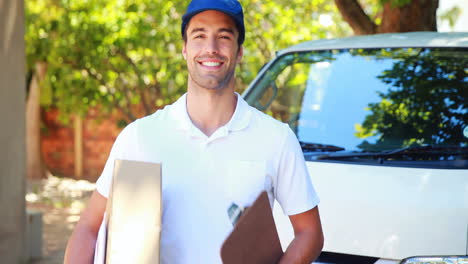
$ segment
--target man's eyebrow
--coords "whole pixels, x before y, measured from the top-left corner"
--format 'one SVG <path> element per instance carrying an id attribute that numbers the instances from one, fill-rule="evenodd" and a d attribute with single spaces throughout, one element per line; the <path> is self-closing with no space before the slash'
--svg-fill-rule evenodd
<path id="1" fill-rule="evenodd" d="M 207 31 L 203 28 L 195 28 L 191 30 L 190 33 L 191 34 L 193 34 L 199 32 L 203 32 Z"/>
<path id="2" fill-rule="evenodd" d="M 230 33 L 234 35 L 234 30 L 231 28 L 222 28 L 217 31 L 219 32 L 225 32 Z"/>
<path id="3" fill-rule="evenodd" d="M 226 32 L 234 35 L 234 30 L 231 28 L 220 28 L 218 31 L 219 33 Z M 201 27 L 197 28 L 195 28 L 191 30 L 189 34 L 193 34 L 199 32 L 206 32 L 206 29 Z"/>

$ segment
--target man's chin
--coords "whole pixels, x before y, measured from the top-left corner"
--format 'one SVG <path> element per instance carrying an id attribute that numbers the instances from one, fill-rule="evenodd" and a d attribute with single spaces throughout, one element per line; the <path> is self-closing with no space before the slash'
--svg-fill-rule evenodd
<path id="1" fill-rule="evenodd" d="M 196 82 L 199 87 L 210 90 L 220 90 L 226 87 L 227 87 L 227 81 L 211 80 L 202 80 L 204 81 Z"/>
<path id="2" fill-rule="evenodd" d="M 190 80 L 196 85 L 201 88 L 207 89 L 210 90 L 222 90 L 227 87 L 228 87 L 230 82 L 232 81 L 234 77 L 233 73 L 230 74 L 221 76 L 217 74 L 199 74 L 189 75 Z"/>
<path id="3" fill-rule="evenodd" d="M 208 90 L 213 90 L 213 91 L 217 90 L 221 90 L 226 87 L 222 85 L 202 85 L 201 87 Z"/>

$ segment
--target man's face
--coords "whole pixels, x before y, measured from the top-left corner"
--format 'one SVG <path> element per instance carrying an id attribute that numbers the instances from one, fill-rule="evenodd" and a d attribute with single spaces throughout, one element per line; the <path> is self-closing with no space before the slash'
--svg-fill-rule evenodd
<path id="1" fill-rule="evenodd" d="M 186 30 L 187 39 L 184 45 L 183 51 L 183 55 L 186 60 L 189 73 L 189 84 L 208 89 L 220 89 L 227 86 L 230 82 L 234 82 L 234 75 L 236 64 L 240 61 L 243 52 L 242 48 L 237 45 L 238 33 L 235 23 L 229 16 L 221 12 L 212 10 L 208 10 L 195 15 L 190 21 Z"/>

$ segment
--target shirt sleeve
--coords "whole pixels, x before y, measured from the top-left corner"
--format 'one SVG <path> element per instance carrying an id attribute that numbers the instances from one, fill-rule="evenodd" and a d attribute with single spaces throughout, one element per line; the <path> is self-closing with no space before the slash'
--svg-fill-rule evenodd
<path id="1" fill-rule="evenodd" d="M 131 145 L 131 140 L 134 139 L 134 123 L 132 123 L 123 129 L 116 139 L 113 145 L 110 153 L 103 170 L 99 178 L 96 183 L 96 188 L 99 193 L 105 197 L 108 198 L 111 186 L 113 174 L 114 167 L 114 163 L 116 159 L 126 159 L 127 154 Z"/>
<path id="2" fill-rule="evenodd" d="M 314 188 L 309 174 L 307 168 L 302 150 L 296 137 L 292 130 L 285 123 L 286 129 L 285 137 L 279 157 L 279 163 L 275 188 L 275 197 L 281 206 L 285 215 L 295 215 L 310 210 L 319 204 L 319 198 Z"/>

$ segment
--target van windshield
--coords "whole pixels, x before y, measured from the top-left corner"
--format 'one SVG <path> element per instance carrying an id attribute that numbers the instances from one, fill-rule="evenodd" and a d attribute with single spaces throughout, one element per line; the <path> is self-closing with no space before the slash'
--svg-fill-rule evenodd
<path id="1" fill-rule="evenodd" d="M 338 146 L 344 148 L 346 152 L 379 152 L 421 146 L 460 148 L 464 149 L 468 147 L 468 48 L 382 48 L 380 49 L 353 49 L 314 51 L 286 54 L 278 58 L 272 65 L 245 95 L 246 100 L 253 106 L 282 121 L 289 124 L 301 142 Z M 466 153 L 460 158 L 467 159 Z"/>

